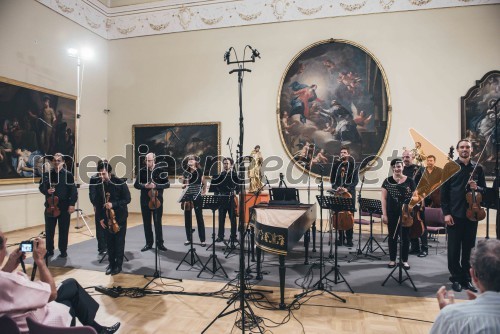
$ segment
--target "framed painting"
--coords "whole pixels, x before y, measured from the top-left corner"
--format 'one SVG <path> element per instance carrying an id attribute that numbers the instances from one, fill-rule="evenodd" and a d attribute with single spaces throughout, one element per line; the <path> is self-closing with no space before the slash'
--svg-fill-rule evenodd
<path id="1" fill-rule="evenodd" d="M 50 156 L 58 152 L 64 154 L 68 170 L 74 171 L 74 158 L 76 147 L 76 96 L 55 91 L 2 77 L 0 77 L 0 184 L 24 183 L 33 182 L 33 178 L 40 177 L 45 163 L 44 156 Z"/>
<path id="2" fill-rule="evenodd" d="M 220 122 L 210 122 L 208 123 L 189 123 L 167 124 L 147 124 L 133 125 L 134 167 L 134 175 L 136 175 L 138 169 L 143 166 L 145 154 L 152 152 L 156 154 L 157 158 L 157 163 L 162 162 L 166 167 L 169 177 L 180 177 L 185 169 L 186 157 L 194 155 L 199 157 L 201 166 L 206 176 L 210 175 L 217 174 L 220 168 L 218 163 L 221 150 L 220 141 Z"/>
<path id="3" fill-rule="evenodd" d="M 500 71 L 490 71 L 483 76 L 480 80 L 476 81 L 475 86 L 471 87 L 461 99 L 461 138 L 466 138 L 471 141 L 473 150 L 472 159 L 482 164 L 485 171 L 486 179 L 494 179 L 496 158 L 499 153 L 496 149 L 496 145 L 500 139 L 500 135 L 495 138 L 495 113 L 498 121 L 500 117 L 500 107 L 497 102 L 500 97 Z"/>
<path id="4" fill-rule="evenodd" d="M 283 146 L 288 155 L 299 168 L 316 176 L 323 170 L 322 174 L 328 176 L 335 156 L 339 156 L 340 148 L 347 145 L 350 149 L 350 153 L 359 165 L 362 161 L 364 166 L 382 151 L 389 133 L 391 105 L 387 79 L 382 67 L 375 57 L 363 47 L 352 42 L 332 39 L 313 44 L 300 51 L 289 63 L 282 77 L 277 105 L 278 126 Z"/>

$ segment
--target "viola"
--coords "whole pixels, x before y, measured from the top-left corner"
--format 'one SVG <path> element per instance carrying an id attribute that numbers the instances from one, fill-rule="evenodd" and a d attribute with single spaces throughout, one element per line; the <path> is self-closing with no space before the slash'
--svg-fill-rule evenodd
<path id="1" fill-rule="evenodd" d="M 403 204 L 402 208 L 401 217 L 401 225 L 404 227 L 410 227 L 412 226 L 414 222 L 413 223 L 412 208 L 411 210 L 409 204 Z"/>
<path id="2" fill-rule="evenodd" d="M 150 210 L 154 210 L 160 207 L 161 205 L 161 203 L 158 197 L 158 190 L 154 189 L 150 189 L 148 192 L 148 195 L 150 199 L 148 203 L 148 206 Z"/>
<path id="3" fill-rule="evenodd" d="M 417 238 L 423 235 L 425 228 L 423 220 L 421 214 L 422 209 L 418 206 L 414 206 L 412 211 L 413 221 L 413 223 L 410 229 L 410 238 L 412 239 Z"/>
<path id="4" fill-rule="evenodd" d="M 466 195 L 466 199 L 468 204 L 468 207 L 466 212 L 466 216 L 469 220 L 474 221 L 480 221 L 484 219 L 485 219 L 486 215 L 484 208 L 482 208 L 480 204 L 482 201 L 482 197 L 481 193 L 477 192 L 476 191 L 471 189 Z"/>
<path id="5" fill-rule="evenodd" d="M 46 201 L 47 203 L 46 214 L 52 217 L 58 217 L 60 214 L 61 213 L 59 208 L 58 206 L 59 200 L 58 196 L 55 196 L 53 192 L 51 195 L 47 197 Z"/>
<path id="6" fill-rule="evenodd" d="M 194 204 L 193 201 L 182 201 L 181 204 L 181 209 L 185 211 L 189 211 L 193 209 L 194 208 Z M 187 191 L 189 187 L 189 178 L 188 174 L 184 174 L 183 177 L 183 184 L 184 189 L 182 193 L 180 198 L 182 199 L 184 195 Z"/>
<path id="7" fill-rule="evenodd" d="M 119 232 L 120 231 L 120 227 L 117 222 L 116 220 L 116 216 L 115 212 L 112 208 L 110 209 L 106 208 L 106 215 L 108 223 L 108 228 L 111 233 L 115 234 Z M 110 194 L 108 191 L 106 194 L 106 203 L 108 203 L 110 198 Z"/>

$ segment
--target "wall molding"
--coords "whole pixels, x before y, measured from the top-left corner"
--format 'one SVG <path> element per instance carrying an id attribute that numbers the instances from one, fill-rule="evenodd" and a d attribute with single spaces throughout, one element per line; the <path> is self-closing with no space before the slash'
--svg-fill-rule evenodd
<path id="1" fill-rule="evenodd" d="M 171 0 L 158 1 L 144 4 L 108 8 L 97 0 L 35 0 L 47 7 L 100 36 L 108 40 L 182 32 L 221 28 L 326 18 L 370 14 L 481 5 L 499 4 L 500 0 L 341 0 L 217 0 L 198 2 L 190 2 L 185 5 L 173 4 Z"/>

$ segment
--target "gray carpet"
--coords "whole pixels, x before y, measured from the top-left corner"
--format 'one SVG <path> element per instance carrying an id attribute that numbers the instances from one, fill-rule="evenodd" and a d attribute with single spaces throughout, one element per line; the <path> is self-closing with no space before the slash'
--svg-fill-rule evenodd
<path id="1" fill-rule="evenodd" d="M 356 243 L 354 248 L 339 247 L 339 263 L 341 272 L 354 291 L 360 293 L 428 297 L 434 297 L 437 290 L 442 284 L 449 286 L 446 255 L 442 235 L 439 252 L 436 256 L 436 249 L 431 247 L 429 256 L 423 259 L 411 254 L 409 261 L 411 268 L 409 272 L 418 290 L 416 293 L 407 281 L 400 285 L 391 278 L 384 286 L 380 286 L 391 270 L 387 268 L 388 255 L 383 256 L 382 260 L 369 260 L 362 257 L 354 262 L 346 263 L 352 256 L 347 253 L 355 250 Z M 168 252 L 160 252 L 160 264 L 162 276 L 195 280 L 214 280 L 225 281 L 220 270 L 214 278 L 207 270 L 197 279 L 201 266 L 198 262 L 193 268 L 185 263 L 175 270 L 190 247 L 182 245 L 186 238 L 183 227 L 163 226 L 163 232 Z M 123 272 L 140 275 L 153 274 L 155 265 L 154 250 L 143 252 L 139 251 L 145 244 L 144 234 L 142 225 L 127 229 L 125 254 L 130 261 L 124 261 Z M 57 258 L 58 251 L 51 260 L 49 266 L 65 267 L 101 271 L 105 271 L 107 264 L 107 260 L 99 263 L 100 258 L 97 254 L 97 240 L 93 239 L 70 246 L 68 250 L 68 259 Z M 304 265 L 304 250 L 302 240 L 286 258 L 286 287 L 296 288 L 316 282 L 319 277 L 319 266 Z M 278 263 L 278 257 L 265 252 L 263 270 L 268 272 L 258 285 L 279 286 Z M 227 260 L 223 254 L 223 244 L 216 244 L 216 252 L 230 279 L 235 278 L 238 265 L 238 257 L 235 251 Z M 194 245 L 204 265 L 211 253 L 211 249 L 207 251 L 198 244 Z M 350 291 L 345 283 L 334 284 L 330 283 L 328 287 L 333 291 Z M 311 253 L 310 264 L 318 262 L 319 248 L 319 233 L 318 236 L 318 253 Z M 328 256 L 329 249 L 327 236 L 325 236 L 324 252 Z M 332 266 L 333 260 L 328 259 L 325 266 L 328 271 Z M 377 239 L 386 250 L 387 244 L 382 242 L 381 238 L 376 234 Z M 211 237 L 212 228 L 206 228 L 207 238 Z M 457 298 L 466 298 L 465 292 L 456 294 Z M 199 239 L 195 231 L 195 243 Z M 327 277 L 334 280 L 333 273 Z M 430 246 L 436 246 L 436 242 L 431 242 Z M 254 270 L 256 265 L 251 263 Z"/>

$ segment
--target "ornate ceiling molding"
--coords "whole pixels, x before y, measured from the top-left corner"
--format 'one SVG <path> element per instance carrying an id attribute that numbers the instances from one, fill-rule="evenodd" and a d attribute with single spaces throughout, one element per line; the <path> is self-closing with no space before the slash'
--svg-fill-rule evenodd
<path id="1" fill-rule="evenodd" d="M 158 1 L 144 4 L 109 8 L 97 0 L 35 0 L 42 4 L 104 38 L 110 40 L 151 35 L 260 24 L 314 19 L 323 18 L 381 13 L 478 5 L 499 4 L 500 0 L 364 0 L 235 0 L 185 1 L 183 5 L 173 5 L 171 0 Z"/>

